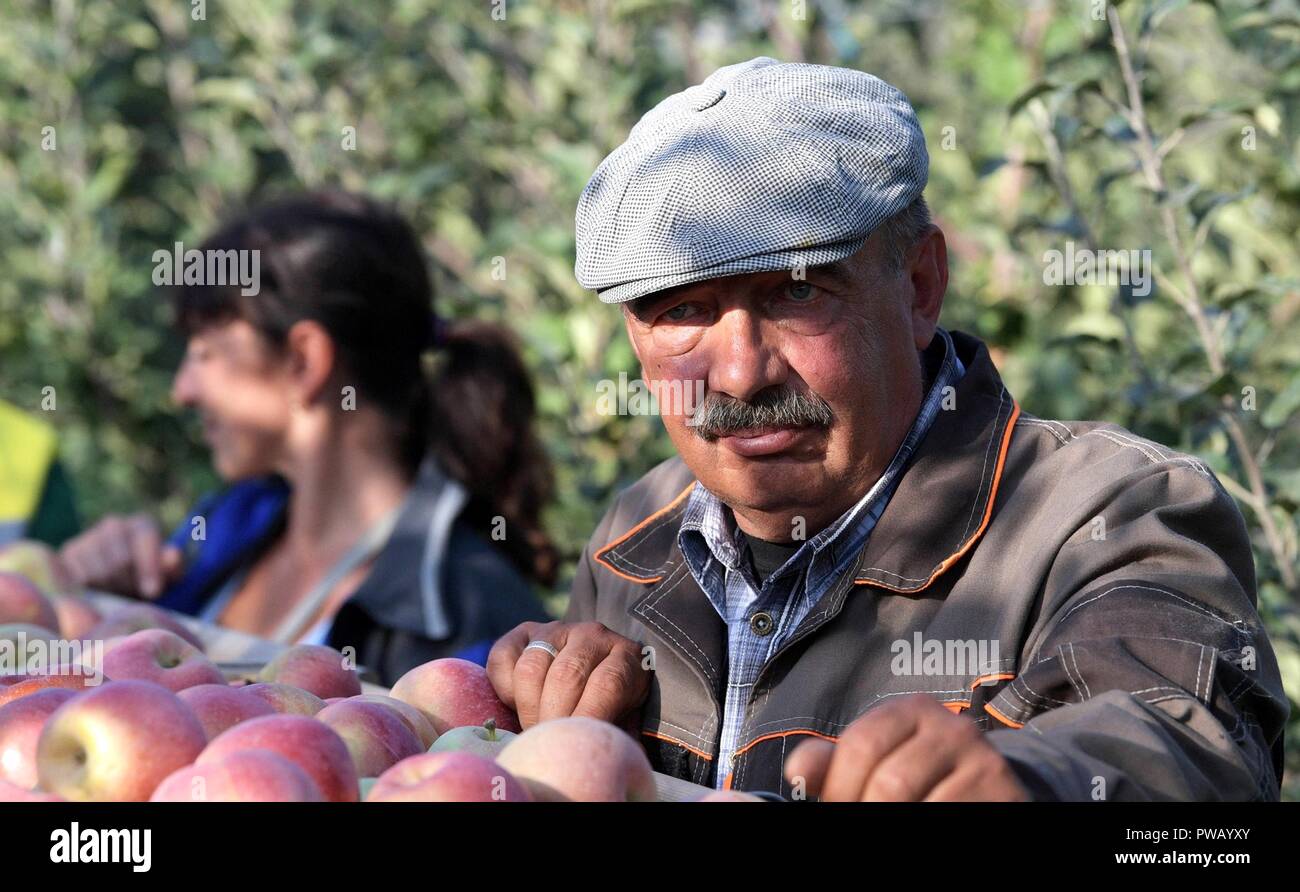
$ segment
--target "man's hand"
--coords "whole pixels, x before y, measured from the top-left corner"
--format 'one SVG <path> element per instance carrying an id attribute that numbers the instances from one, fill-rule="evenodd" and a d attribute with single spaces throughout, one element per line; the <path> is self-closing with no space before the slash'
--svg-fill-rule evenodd
<path id="1" fill-rule="evenodd" d="M 1006 761 L 973 724 L 924 694 L 897 698 L 867 713 L 849 725 L 836 744 L 821 740 L 807 740 L 795 748 L 785 763 L 785 775 L 794 784 L 802 777 L 807 794 L 823 801 L 1027 801 L 1030 797 Z"/>
<path id="2" fill-rule="evenodd" d="M 183 565 L 181 550 L 165 545 L 156 524 L 147 515 L 108 516 L 93 527 L 66 543 L 58 553 L 58 559 L 77 584 L 135 597 L 156 598 L 167 584 L 179 576 Z"/>
<path id="3" fill-rule="evenodd" d="M 487 661 L 487 673 L 499 697 L 516 712 L 524 729 L 544 720 L 574 715 L 601 719 L 616 723 L 645 701 L 650 685 L 650 670 L 644 668 L 641 645 L 617 634 L 597 622 L 576 624 L 524 622 L 496 642 Z M 532 641 L 548 641 L 559 654 L 553 657 L 543 649 L 526 647 Z"/>

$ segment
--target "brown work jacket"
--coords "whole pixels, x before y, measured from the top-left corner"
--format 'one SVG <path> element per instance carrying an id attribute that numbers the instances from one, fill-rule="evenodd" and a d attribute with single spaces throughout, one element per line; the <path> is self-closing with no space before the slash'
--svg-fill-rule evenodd
<path id="1" fill-rule="evenodd" d="M 680 519 L 695 477 L 678 457 L 662 463 L 621 494 L 601 521 L 579 564 L 566 621 L 594 621 L 645 645 L 655 673 L 640 721 L 644 743 L 656 770 L 709 786 L 720 770 L 731 788 L 800 795 L 782 774 L 785 756 L 803 738 L 836 739 L 852 721 L 892 697 L 921 692 L 977 723 L 1038 799 L 1277 799 L 1288 704 L 1273 653 L 1258 616 L 1251 546 L 1239 509 L 1204 463 L 1106 423 L 1046 421 L 1021 412 L 979 339 L 954 331 L 954 343 L 968 371 L 957 386 L 955 409 L 938 413 L 861 553 L 766 664 L 748 696 L 743 735 L 729 766 L 715 765 L 727 666 L 725 625 L 691 575 L 677 544 Z"/>

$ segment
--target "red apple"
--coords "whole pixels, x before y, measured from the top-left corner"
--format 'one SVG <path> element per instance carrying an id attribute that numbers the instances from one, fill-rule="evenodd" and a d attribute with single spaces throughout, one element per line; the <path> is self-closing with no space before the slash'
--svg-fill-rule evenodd
<path id="1" fill-rule="evenodd" d="M 24 624 L 38 626 L 57 633 L 59 628 L 58 617 L 53 604 L 42 592 L 39 587 L 26 577 L 16 573 L 0 571 L 0 624 Z"/>
<path id="2" fill-rule="evenodd" d="M 656 788 L 652 769 L 641 745 L 613 724 L 585 717 L 568 717 L 540 723 L 521 733 L 498 754 L 497 762 L 520 779 L 537 799 L 584 801 L 655 801 Z"/>
<path id="3" fill-rule="evenodd" d="M 155 682 L 175 692 L 200 684 L 225 684 L 225 676 L 200 650 L 174 633 L 164 629 L 139 630 L 107 648 L 103 658 L 103 672 L 114 680 L 135 679 Z"/>
<path id="4" fill-rule="evenodd" d="M 72 801 L 145 801 L 167 775 L 196 759 L 207 743 L 201 723 L 177 696 L 163 686 L 139 680 L 112 681 L 64 702 L 49 718 L 39 740 L 37 762 L 40 787 Z"/>
<path id="5" fill-rule="evenodd" d="M 324 798 L 318 786 L 299 765 L 278 753 L 268 750 L 249 749 L 232 752 L 222 759 L 205 764 L 195 764 L 182 767 L 165 779 L 150 797 L 152 802 L 323 802 Z"/>
<path id="6" fill-rule="evenodd" d="M 513 732 L 497 729 L 493 721 L 489 720 L 483 725 L 454 728 L 439 737 L 429 748 L 428 752 L 451 752 L 455 751 L 468 752 L 490 759 L 495 759 L 501 749 L 518 736 Z"/>
<path id="7" fill-rule="evenodd" d="M 237 688 L 241 691 L 258 698 L 269 704 L 277 713 L 313 716 L 325 708 L 325 702 L 312 693 L 289 685 L 276 683 L 257 683 Z"/>
<path id="8" fill-rule="evenodd" d="M 347 746 L 337 733 L 320 721 L 300 715 L 272 715 L 251 719 L 236 725 L 221 734 L 210 743 L 197 760 L 197 764 L 205 765 L 222 760 L 235 751 L 253 749 L 268 749 L 294 762 L 310 776 L 327 800 L 354 802 L 359 800 L 358 777 Z"/>
<path id="9" fill-rule="evenodd" d="M 94 676 L 76 673 L 59 673 L 57 674 L 20 676 L 14 683 L 0 686 L 0 708 L 9 703 L 40 691 L 53 688 L 70 690 L 75 692 L 99 686 Z"/>
<path id="10" fill-rule="evenodd" d="M 453 658 L 444 658 L 425 663 L 410 670 L 399 679 L 390 692 L 391 696 L 423 711 L 439 735 L 455 727 L 480 725 L 492 718 L 498 728 L 518 732 L 520 728 L 517 717 L 497 696 L 483 667 L 469 661 Z"/>
<path id="11" fill-rule="evenodd" d="M 53 598 L 53 604 L 58 620 L 58 629 L 61 637 L 68 639 L 81 639 L 103 619 L 102 615 L 86 598 L 70 595 L 58 595 Z"/>
<path id="12" fill-rule="evenodd" d="M 714 790 L 691 801 L 699 802 L 765 802 L 763 798 L 744 791 L 732 790 Z"/>
<path id="13" fill-rule="evenodd" d="M 36 750 L 40 734 L 50 715 L 62 704 L 77 695 L 74 691 L 60 688 L 47 688 L 0 707 L 0 779 L 30 790 L 37 785 Z"/>
<path id="14" fill-rule="evenodd" d="M 377 777 L 397 762 L 409 756 L 424 752 L 425 748 L 417 734 L 404 722 L 399 714 L 387 706 L 355 700 L 347 700 L 327 706 L 316 715 L 316 719 L 331 727 L 344 741 L 351 755 L 359 777 Z"/>
<path id="15" fill-rule="evenodd" d="M 191 710 L 203 726 L 208 740 L 212 740 L 227 729 L 243 721 L 265 715 L 275 715 L 275 709 L 264 700 L 255 696 L 250 696 L 243 690 L 219 683 L 198 684 L 179 691 L 177 695 Z"/>
<path id="16" fill-rule="evenodd" d="M 438 735 L 432 724 L 422 711 L 404 702 L 389 696 L 378 694 L 362 694 L 348 699 L 374 703 L 387 707 L 398 713 L 403 720 L 420 739 L 425 750 L 437 739 Z"/>
<path id="17" fill-rule="evenodd" d="M 490 760 L 468 753 L 428 753 L 411 756 L 397 763 L 381 775 L 370 790 L 366 802 L 487 802 L 496 801 L 525 802 L 531 799 L 525 786 L 499 765 Z"/>
<path id="18" fill-rule="evenodd" d="M 176 634 L 200 650 L 204 649 L 200 639 L 171 613 L 164 609 L 151 604 L 135 603 L 119 606 L 109 611 L 102 620 L 86 633 L 85 638 L 104 639 L 128 636 L 137 631 L 154 628 L 166 629 Z"/>
<path id="19" fill-rule="evenodd" d="M 358 673 L 350 660 L 337 650 L 323 645 L 302 644 L 291 647 L 280 653 L 262 669 L 257 678 L 261 682 L 273 682 L 291 685 L 308 691 L 321 698 L 358 696 L 362 691 Z"/>
<path id="20" fill-rule="evenodd" d="M 17 573 L 26 577 L 48 595 L 79 594 L 80 590 L 57 558 L 56 553 L 45 543 L 33 540 L 19 540 L 0 547 L 0 571 Z"/>
<path id="21" fill-rule="evenodd" d="M 0 803 L 33 802 L 58 802 L 67 801 L 58 795 L 37 790 L 29 790 L 0 779 Z"/>

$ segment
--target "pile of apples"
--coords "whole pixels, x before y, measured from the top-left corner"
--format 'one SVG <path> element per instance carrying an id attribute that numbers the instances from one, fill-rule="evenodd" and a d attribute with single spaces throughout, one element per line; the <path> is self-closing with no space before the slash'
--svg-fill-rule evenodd
<path id="1" fill-rule="evenodd" d="M 320 645 L 299 645 L 285 650 L 254 678 L 229 681 L 187 628 L 165 611 L 145 604 L 128 605 L 103 616 L 61 579 L 47 549 L 29 542 L 0 551 L 0 592 L 0 640 L 103 640 L 99 665 L 57 666 L 29 674 L 0 675 L 0 801 L 650 801 L 656 794 L 653 772 L 639 743 L 612 724 L 576 716 L 544 722 L 522 733 L 516 716 L 497 697 L 482 666 L 459 659 L 438 659 L 409 670 L 386 695 L 363 693 L 358 674 L 340 652 Z"/>

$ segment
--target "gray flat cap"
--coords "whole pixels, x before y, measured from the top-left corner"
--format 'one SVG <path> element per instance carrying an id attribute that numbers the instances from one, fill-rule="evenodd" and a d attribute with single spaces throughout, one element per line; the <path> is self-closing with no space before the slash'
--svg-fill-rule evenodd
<path id="1" fill-rule="evenodd" d="M 671 287 L 716 277 L 830 263 L 859 251 L 874 228 L 920 196 L 928 178 L 928 152 L 914 110 L 901 92 L 872 75 L 849 69 L 760 58 L 718 69 L 701 84 L 666 98 L 641 118 L 626 140 L 599 165 L 581 195 L 576 214 L 576 278 L 606 303 L 620 303 Z"/>

